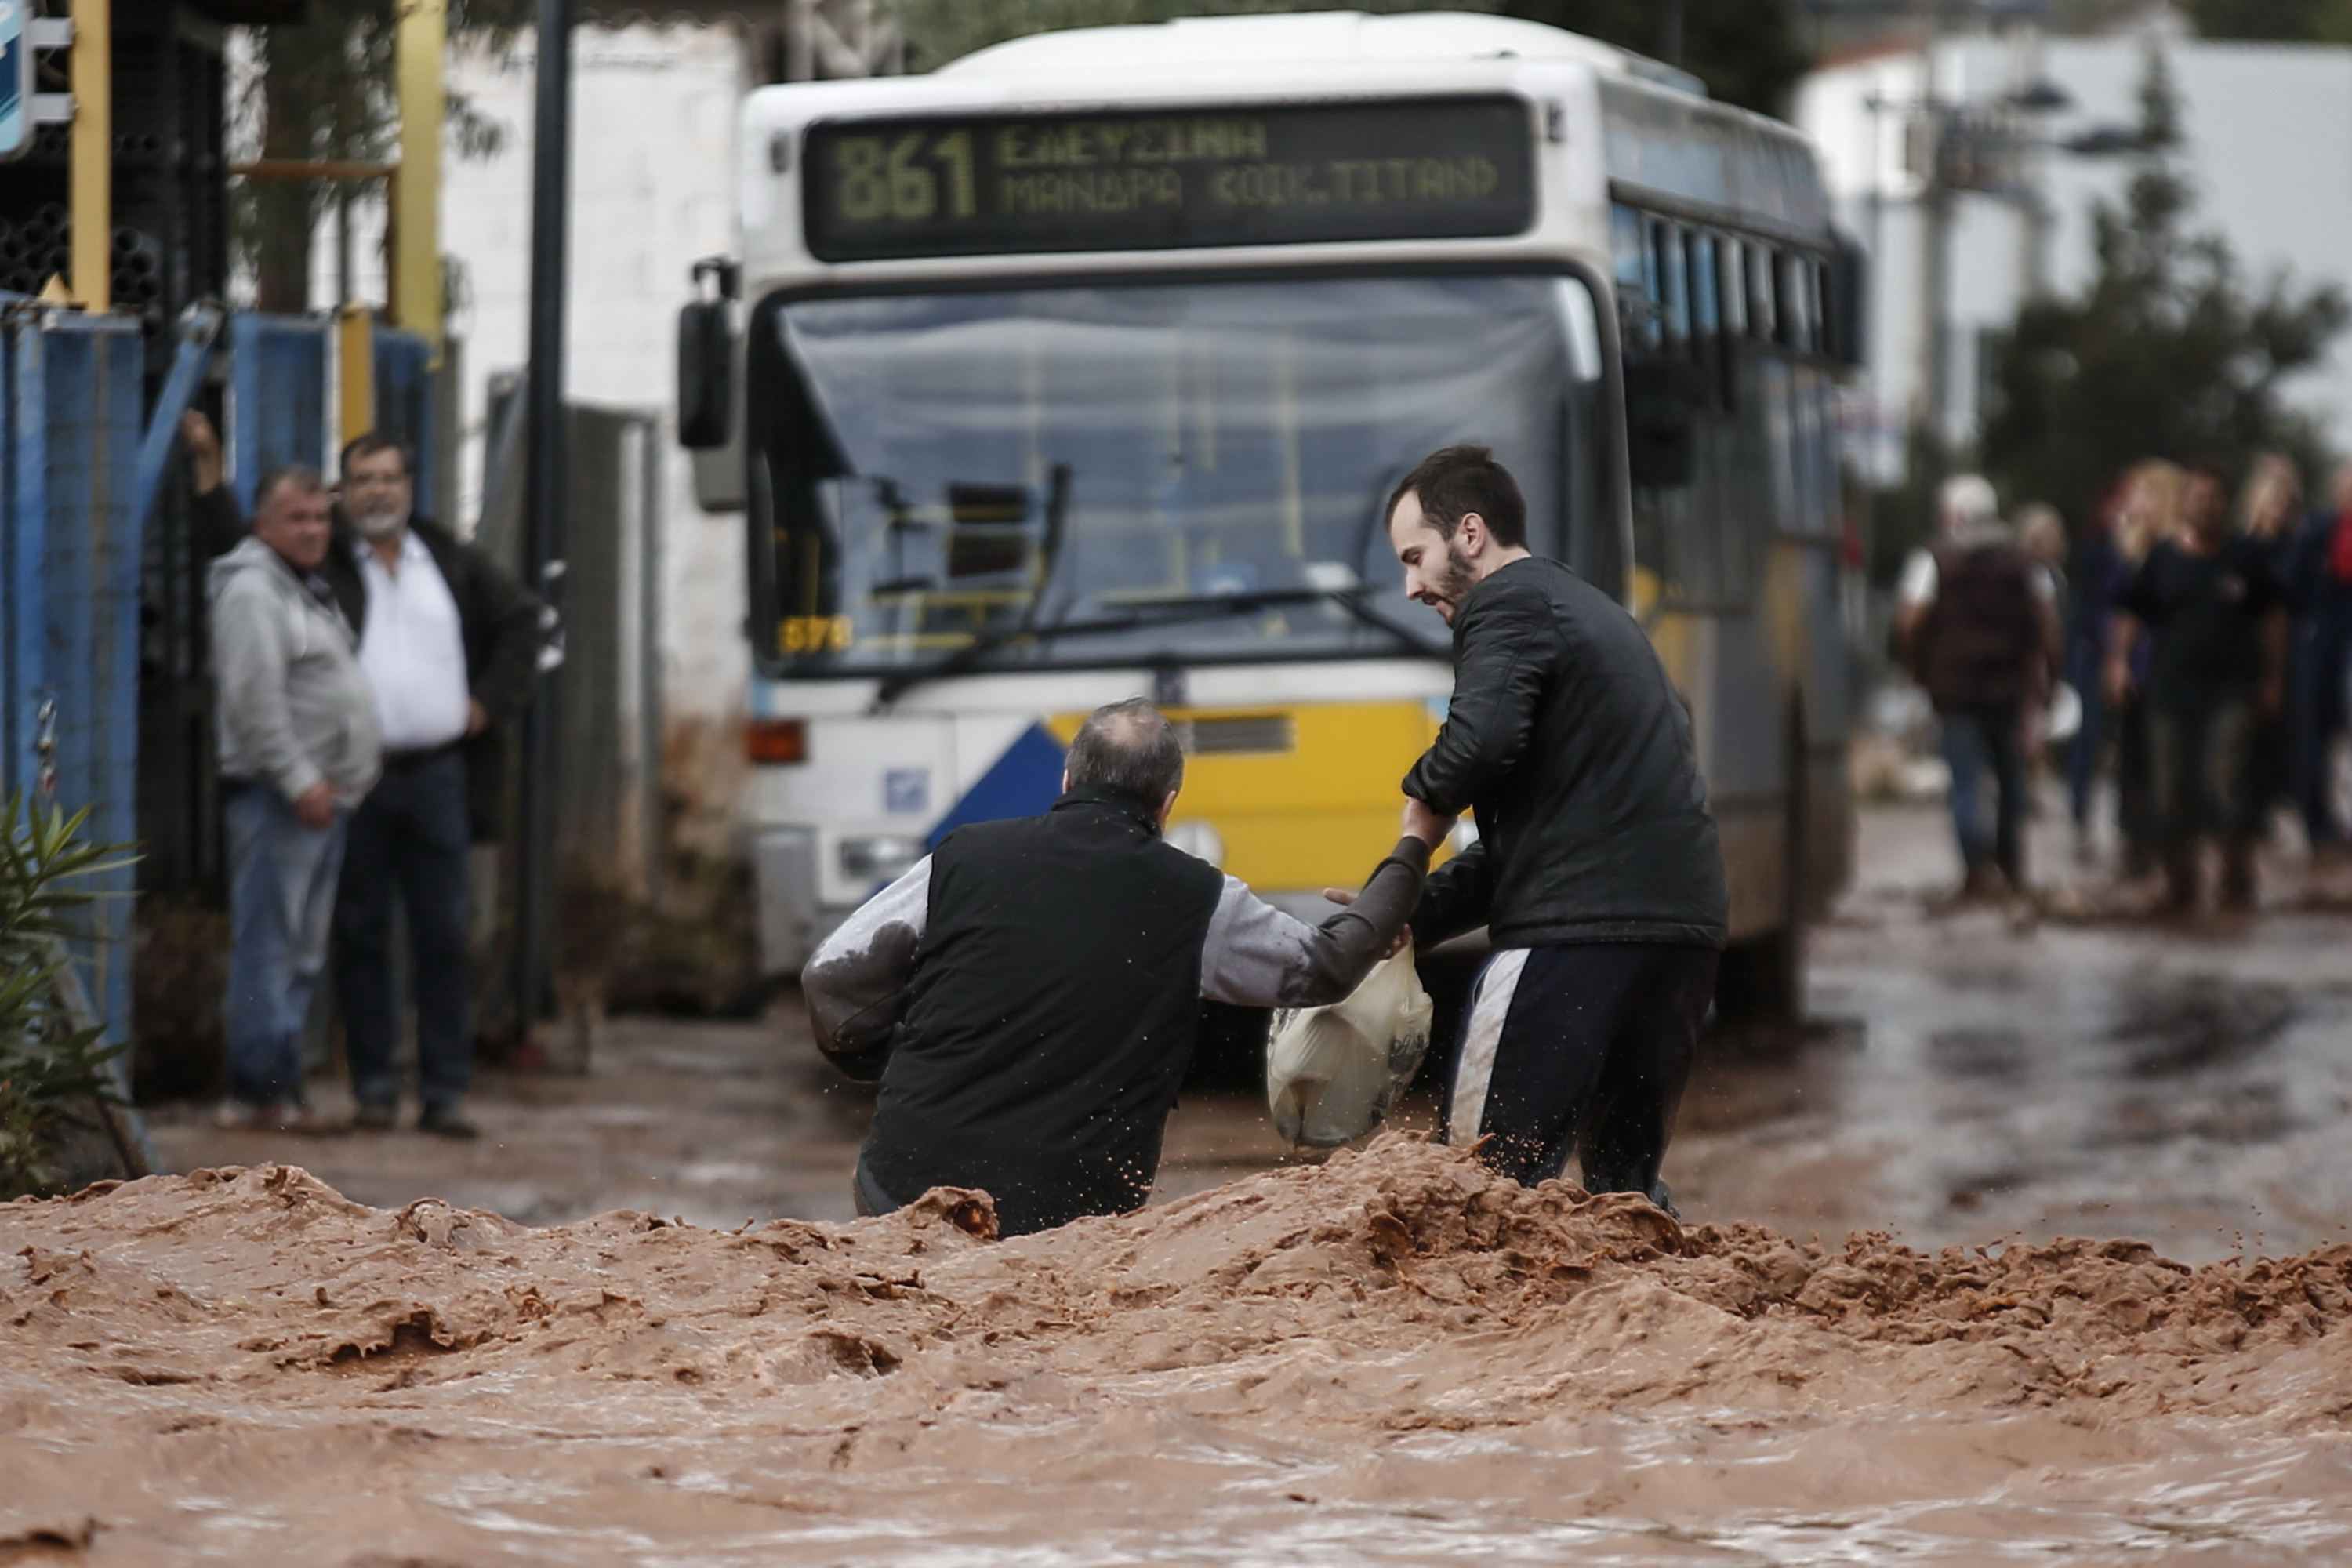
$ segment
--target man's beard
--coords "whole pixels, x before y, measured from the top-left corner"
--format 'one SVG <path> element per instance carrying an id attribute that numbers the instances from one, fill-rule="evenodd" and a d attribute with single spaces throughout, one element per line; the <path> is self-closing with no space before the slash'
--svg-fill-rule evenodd
<path id="1" fill-rule="evenodd" d="M 404 509 L 372 512 L 362 511 L 352 514 L 353 526 L 363 538 L 372 541 L 380 541 L 395 535 L 407 521 L 407 511 Z"/>
<path id="2" fill-rule="evenodd" d="M 1432 595 L 1449 620 L 1452 613 L 1475 584 L 1476 577 L 1471 562 L 1454 539 L 1445 541 L 1445 563 L 1442 572 L 1432 584 Z"/>

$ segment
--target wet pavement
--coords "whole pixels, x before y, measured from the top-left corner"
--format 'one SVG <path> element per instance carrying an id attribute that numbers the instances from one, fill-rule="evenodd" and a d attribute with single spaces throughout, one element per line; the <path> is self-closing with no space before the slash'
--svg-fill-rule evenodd
<path id="1" fill-rule="evenodd" d="M 2096 881 L 2072 888 L 2061 835 L 2046 826 L 2034 846 L 2063 920 L 1994 909 L 1947 910 L 1941 896 L 1954 877 L 1940 812 L 1903 805 L 1864 811 L 1856 858 L 1863 874 L 1811 944 L 1811 1025 L 1790 1037 L 1710 1037 L 1666 1171 L 1686 1219 L 1756 1219 L 1799 1236 L 1885 1228 L 1921 1247 L 2066 1234 L 2135 1235 L 2183 1259 L 2301 1249 L 2347 1235 L 2352 1199 L 2352 916 L 2346 890 L 2307 877 L 2294 852 L 2270 865 L 2264 913 L 2168 923 L 2084 912 L 2117 904 Z M 861 1092 L 830 1080 L 790 1002 L 760 1024 L 616 1018 L 600 1032 L 585 1075 L 486 1073 L 473 1108 L 486 1136 L 464 1144 L 407 1132 L 304 1136 L 215 1130 L 204 1107 L 166 1107 L 152 1114 L 158 1149 L 174 1170 L 284 1158 L 364 1203 L 390 1207 L 425 1194 L 543 1225 L 623 1206 L 711 1226 L 778 1216 L 849 1218 L 848 1173 L 867 1110 Z M 1254 1096 L 1192 1097 L 1171 1122 L 1162 1195 L 1187 1194 L 1289 1159 Z M 329 1114 L 349 1103 L 328 1083 L 315 1096 Z M 1433 1108 L 1425 1098 L 1404 1120 L 1426 1125 Z"/>

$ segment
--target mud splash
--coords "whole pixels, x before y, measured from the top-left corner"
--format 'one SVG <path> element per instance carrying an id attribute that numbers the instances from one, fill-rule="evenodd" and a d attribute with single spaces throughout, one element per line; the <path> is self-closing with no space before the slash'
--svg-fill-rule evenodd
<path id="1" fill-rule="evenodd" d="M 1285 1562 L 1536 1561 L 1571 1548 L 1592 1562 L 2026 1559 L 2061 1547 L 2093 1561 L 2196 1542 L 2216 1562 L 2352 1547 L 2352 1247 L 2185 1268 L 2128 1240 L 1919 1253 L 1874 1233 L 1825 1250 L 1753 1226 L 1681 1227 L 1639 1199 L 1506 1184 L 1454 1152 L 1395 1135 L 1318 1167 L 1279 1170 L 1148 1212 L 998 1244 L 985 1197 L 941 1192 L 886 1220 L 709 1232 L 630 1212 L 536 1231 L 430 1201 L 377 1212 L 285 1165 L 203 1172 L 0 1210 L 0 1560 L 381 1563 Z"/>

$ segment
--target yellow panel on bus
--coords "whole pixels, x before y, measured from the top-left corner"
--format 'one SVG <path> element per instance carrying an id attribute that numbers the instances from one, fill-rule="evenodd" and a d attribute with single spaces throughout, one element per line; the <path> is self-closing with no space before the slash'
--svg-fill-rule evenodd
<path id="1" fill-rule="evenodd" d="M 1245 708 L 1171 708 L 1165 712 L 1187 741 L 1186 779 L 1171 826 L 1200 822 L 1213 831 L 1223 848 L 1223 868 L 1262 891 L 1357 886 L 1398 839 L 1402 776 L 1434 738 L 1440 721 L 1431 704 L 1416 699 L 1358 703 L 1279 704 Z M 1086 716 L 1063 713 L 1049 727 L 1066 745 Z"/>

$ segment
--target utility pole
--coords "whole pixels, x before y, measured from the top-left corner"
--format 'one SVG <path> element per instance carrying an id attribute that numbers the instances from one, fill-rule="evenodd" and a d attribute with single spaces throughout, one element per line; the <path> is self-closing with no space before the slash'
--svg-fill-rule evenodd
<path id="1" fill-rule="evenodd" d="M 1940 32 L 1940 5 L 1931 0 L 1923 20 L 1920 53 L 1920 101 L 1915 159 L 1920 182 L 1916 375 L 1912 402 L 1912 425 L 1930 437 L 1939 451 L 1944 442 L 1948 348 L 1946 307 L 1952 195 L 1947 178 L 1947 131 L 1945 109 L 1938 97 L 1937 47 Z"/>
<path id="2" fill-rule="evenodd" d="M 111 47 L 113 28 L 110 0 L 74 0 L 71 10 L 74 31 L 68 68 L 75 111 L 69 134 L 68 185 L 71 217 L 68 289 L 73 300 L 91 312 L 104 312 L 111 307 L 113 130 Z M 20 40 L 18 48 L 30 48 L 29 40 Z"/>
<path id="3" fill-rule="evenodd" d="M 565 556 L 566 454 L 563 403 L 572 0 L 537 0 L 537 47 L 526 428 L 524 563 L 528 581 L 543 601 L 552 658 L 543 654 L 538 683 L 524 722 L 515 959 L 515 1003 L 518 1037 L 550 1011 L 556 899 L 556 782 L 560 754 L 561 615 Z"/>

